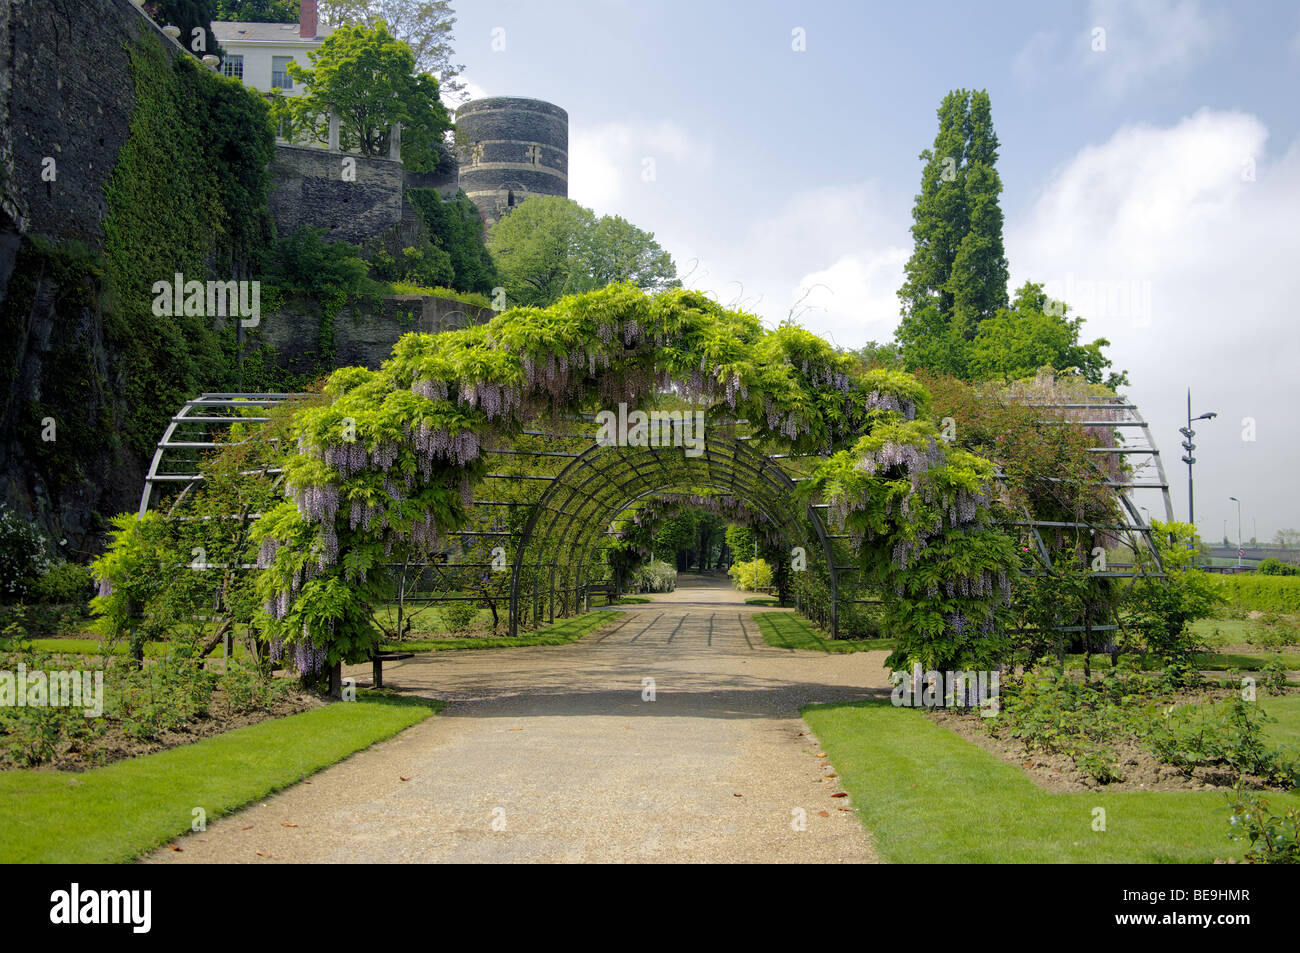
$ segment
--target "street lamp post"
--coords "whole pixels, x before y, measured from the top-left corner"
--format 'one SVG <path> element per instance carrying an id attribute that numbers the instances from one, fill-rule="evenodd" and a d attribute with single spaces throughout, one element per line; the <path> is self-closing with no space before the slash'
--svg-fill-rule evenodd
<path id="1" fill-rule="evenodd" d="M 1233 495 L 1228 498 L 1237 503 L 1238 519 L 1238 568 L 1242 567 L 1242 544 L 1241 521 L 1241 501 Z"/>
<path id="2" fill-rule="evenodd" d="M 1210 412 L 1192 418 L 1191 413 L 1190 387 L 1187 393 L 1187 427 L 1178 429 L 1185 439 L 1180 445 L 1188 452 L 1180 459 L 1188 465 L 1188 488 L 1189 496 L 1188 503 L 1189 523 L 1195 532 L 1193 493 L 1193 465 L 1195 461 L 1193 454 L 1195 447 L 1193 440 L 1195 432 L 1192 428 L 1192 423 L 1196 420 L 1216 418 L 1217 413 Z"/>

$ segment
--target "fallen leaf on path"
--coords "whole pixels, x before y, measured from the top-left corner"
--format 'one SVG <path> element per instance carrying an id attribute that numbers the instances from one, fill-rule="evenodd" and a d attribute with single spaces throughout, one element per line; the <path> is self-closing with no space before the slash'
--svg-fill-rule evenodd
<path id="1" fill-rule="evenodd" d="M 282 827 L 295 828 L 299 826 L 296 823 L 288 822 L 282 822 Z"/>
<path id="2" fill-rule="evenodd" d="M 240 829 L 245 831 L 247 830 L 251 830 L 256 825 L 249 825 L 242 828 Z"/>
<path id="3" fill-rule="evenodd" d="M 833 772 L 828 773 L 824 776 L 827 778 L 834 778 L 838 777 L 837 773 Z"/>
<path id="4" fill-rule="evenodd" d="M 853 808 L 847 807 L 840 807 L 836 810 L 847 812 L 851 812 Z"/>
<path id="5" fill-rule="evenodd" d="M 179 852 L 183 852 L 183 849 L 177 845 L 171 844 L 169 846 L 172 851 Z"/>
<path id="6" fill-rule="evenodd" d="M 815 757 L 822 758 L 828 757 L 825 751 L 820 751 L 816 753 Z"/>
<path id="7" fill-rule="evenodd" d="M 740 793 L 734 793 L 733 796 L 736 797 L 741 797 L 744 796 Z"/>
<path id="8" fill-rule="evenodd" d="M 823 810 L 818 812 L 819 816 L 824 817 L 830 817 L 830 812 Z"/>
<path id="9" fill-rule="evenodd" d="M 262 857 L 266 857 L 269 856 L 260 851 L 255 851 L 256 855 Z"/>
<path id="10" fill-rule="evenodd" d="M 411 779 L 409 777 L 399 776 L 399 780 L 404 781 L 402 782 L 408 781 Z"/>
<path id="11" fill-rule="evenodd" d="M 831 797 L 836 798 L 844 798 L 848 796 L 847 792 L 836 792 L 831 794 Z"/>

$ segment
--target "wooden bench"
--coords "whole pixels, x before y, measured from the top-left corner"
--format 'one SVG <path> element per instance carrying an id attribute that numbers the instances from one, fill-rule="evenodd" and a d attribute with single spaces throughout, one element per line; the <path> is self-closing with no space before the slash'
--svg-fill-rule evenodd
<path id="1" fill-rule="evenodd" d="M 615 586 L 605 583 L 587 585 L 586 592 L 586 608 L 590 608 L 591 600 L 592 595 L 604 595 L 606 599 L 606 605 L 610 604 L 615 594 Z"/>
<path id="2" fill-rule="evenodd" d="M 372 688 L 378 689 L 383 687 L 383 681 L 382 666 L 385 661 L 396 661 L 408 659 L 414 657 L 414 652 L 386 652 L 375 654 L 372 658 Z"/>

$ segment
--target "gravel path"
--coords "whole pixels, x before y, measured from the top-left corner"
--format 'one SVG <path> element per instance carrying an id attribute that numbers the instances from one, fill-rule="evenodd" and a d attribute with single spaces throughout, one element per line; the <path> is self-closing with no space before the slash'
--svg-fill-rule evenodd
<path id="1" fill-rule="evenodd" d="M 766 647 L 743 599 L 720 581 L 684 577 L 680 590 L 649 604 L 625 607 L 619 620 L 573 645 L 428 654 L 385 667 L 385 684 L 450 702 L 441 714 L 314 776 L 305 782 L 176 841 L 181 852 L 163 848 L 147 862 L 870 862 L 876 858 L 848 799 L 830 797 L 839 787 L 796 711 L 802 703 L 857 698 L 889 689 L 881 652 L 831 655 Z M 369 667 L 359 666 L 347 672 L 365 685 Z"/>

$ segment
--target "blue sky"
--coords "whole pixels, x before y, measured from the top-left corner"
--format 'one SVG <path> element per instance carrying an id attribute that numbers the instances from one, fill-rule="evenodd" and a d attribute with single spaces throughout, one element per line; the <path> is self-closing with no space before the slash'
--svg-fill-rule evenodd
<path id="1" fill-rule="evenodd" d="M 687 283 L 775 323 L 797 306 L 800 323 L 846 347 L 889 338 L 898 319 L 896 292 L 910 247 L 910 208 L 921 175 L 917 154 L 934 140 L 936 106 L 949 88 L 987 88 L 1000 141 L 1006 240 L 1013 288 L 1027 279 L 1044 282 L 1087 320 L 1085 335 L 1109 337 L 1112 357 L 1134 380 L 1128 391 L 1152 422 L 1173 484 L 1176 513 L 1186 517 L 1185 471 L 1176 451 L 1187 385 L 1194 388 L 1195 412 L 1218 411 L 1198 436 L 1197 514 L 1205 538 L 1236 536 L 1234 495 L 1242 497 L 1245 536 L 1256 518 L 1260 539 L 1300 522 L 1294 494 L 1300 465 L 1300 144 L 1300 3 L 1172 1 L 997 4 L 725 2 L 517 1 L 457 3 L 457 56 L 475 95 L 520 95 L 550 100 L 570 113 L 570 196 L 602 213 L 617 213 L 653 233 L 675 258 Z M 803 29 L 807 49 L 793 50 L 795 29 Z M 1249 416 L 1257 439 L 1242 439 Z"/>

